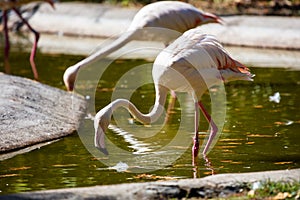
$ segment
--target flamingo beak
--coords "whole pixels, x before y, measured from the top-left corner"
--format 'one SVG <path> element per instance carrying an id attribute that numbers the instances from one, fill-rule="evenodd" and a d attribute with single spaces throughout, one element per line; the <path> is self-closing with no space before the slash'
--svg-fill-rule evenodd
<path id="1" fill-rule="evenodd" d="M 98 128 L 96 125 L 95 139 L 94 143 L 96 148 L 104 154 L 107 155 L 109 154 L 105 146 L 105 135 L 103 130 L 100 125 L 99 127 L 98 125 Z"/>
<path id="2" fill-rule="evenodd" d="M 213 14 L 209 13 L 206 13 L 203 15 L 205 19 L 206 19 L 208 23 L 211 22 L 218 23 L 222 25 L 226 24 L 225 23 L 225 21 L 221 18 Z"/>
<path id="3" fill-rule="evenodd" d="M 76 73 L 73 71 L 73 67 L 70 67 L 66 69 L 63 76 L 63 81 L 68 91 L 73 91 L 74 89 L 74 85 L 76 77 Z"/>
<path id="4" fill-rule="evenodd" d="M 107 156 L 108 154 L 109 156 L 109 154 L 106 148 L 96 147 L 97 149 Z"/>
<path id="5" fill-rule="evenodd" d="M 54 0 L 46 0 L 46 2 L 48 2 L 51 6 L 54 10 L 55 9 L 54 2 Z"/>
<path id="6" fill-rule="evenodd" d="M 227 24 L 226 23 L 223 19 L 217 16 L 216 15 L 215 21 L 220 24 L 223 25 Z"/>
<path id="7" fill-rule="evenodd" d="M 68 83 L 65 82 L 65 87 L 66 85 L 67 91 L 68 91 L 72 92 L 74 89 L 74 84 Z"/>

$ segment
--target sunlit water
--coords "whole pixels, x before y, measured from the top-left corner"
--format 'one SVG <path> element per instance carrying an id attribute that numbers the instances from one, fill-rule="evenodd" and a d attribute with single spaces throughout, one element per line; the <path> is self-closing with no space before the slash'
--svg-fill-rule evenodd
<path id="1" fill-rule="evenodd" d="M 210 164 L 200 157 L 196 167 L 192 165 L 191 150 L 193 133 L 193 107 L 192 102 L 188 100 L 181 105 L 177 101 L 170 115 L 167 124 L 162 128 L 159 122 L 150 127 L 139 125 L 135 133 L 128 131 L 133 124 L 126 118 L 121 129 L 117 126 L 113 126 L 107 132 L 107 136 L 110 141 L 135 159 L 139 159 L 139 163 L 133 166 L 125 162 L 120 158 L 121 163 L 114 167 L 104 165 L 109 158 L 98 152 L 91 154 L 95 149 L 86 148 L 86 143 L 93 144 L 93 141 L 83 141 L 87 139 L 93 139 L 92 122 L 90 118 L 85 119 L 80 134 L 75 133 L 54 143 L 35 150 L 0 162 L 0 194 L 59 188 L 89 186 L 130 182 L 138 182 L 210 176 L 213 174 L 299 168 L 300 162 L 300 114 L 299 110 L 300 94 L 300 71 L 292 71 L 282 68 L 259 68 L 251 67 L 251 71 L 256 75 L 254 82 L 232 82 L 226 85 L 226 120 L 221 134 L 217 143 L 208 155 Z M 37 64 L 41 82 L 63 89 L 62 76 L 65 68 L 77 62 L 81 57 L 62 55 L 37 55 Z M 100 82 L 100 86 L 97 91 L 95 106 L 97 110 L 101 108 L 110 102 L 114 86 L 123 74 L 137 66 L 150 62 L 141 60 L 118 60 L 108 68 Z M 154 102 L 154 90 L 153 85 L 149 84 L 137 89 L 131 99 L 142 112 L 148 112 Z M 28 53 L 19 54 L 11 53 L 11 60 L 12 72 L 16 75 L 32 78 L 29 62 L 27 63 Z M 186 145 L 174 145 L 166 151 L 160 151 L 161 147 L 165 146 L 178 134 L 187 134 L 190 139 Z M 135 137 L 137 133 L 148 133 L 146 129 L 154 129 L 157 125 L 160 132 L 150 137 L 141 138 Z M 201 116 L 200 128 L 201 144 L 206 134 L 208 125 L 203 116 Z M 189 120 L 187 131 L 178 132 L 178 127 L 182 119 L 182 115 Z M 270 97 L 277 92 L 281 95 L 279 102 L 270 101 Z M 209 109 L 210 105 L 209 94 L 204 94 L 203 102 Z M 179 158 L 171 160 L 165 164 L 158 163 L 162 159 L 173 158 L 175 154 Z M 117 171 L 121 169 L 126 169 L 125 173 Z M 1 71 L 3 71 L 3 64 L 1 63 Z M 115 152 L 110 152 L 112 157 Z"/>

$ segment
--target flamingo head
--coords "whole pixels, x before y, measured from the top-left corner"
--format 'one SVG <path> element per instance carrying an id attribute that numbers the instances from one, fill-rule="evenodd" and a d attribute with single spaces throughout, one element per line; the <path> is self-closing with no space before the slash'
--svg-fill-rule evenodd
<path id="1" fill-rule="evenodd" d="M 64 71 L 63 80 L 65 85 L 68 91 L 73 91 L 74 87 L 77 74 L 78 71 L 76 67 L 74 66 L 70 66 L 72 67 L 67 68 L 65 72 Z"/>
<path id="2" fill-rule="evenodd" d="M 221 18 L 211 13 L 206 13 L 208 12 L 204 13 L 203 13 L 201 17 L 200 23 L 202 24 L 213 23 L 225 24 L 224 20 Z"/>
<path id="3" fill-rule="evenodd" d="M 111 119 L 112 111 L 110 106 L 106 106 L 97 113 L 94 120 L 94 127 L 95 131 L 94 144 L 96 148 L 106 155 L 108 155 L 108 152 L 106 148 L 105 141 L 105 133 L 110 123 Z"/>

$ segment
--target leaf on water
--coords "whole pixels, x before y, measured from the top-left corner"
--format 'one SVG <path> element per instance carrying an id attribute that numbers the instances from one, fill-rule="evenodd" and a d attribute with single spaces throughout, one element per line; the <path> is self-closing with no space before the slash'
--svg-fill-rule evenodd
<path id="1" fill-rule="evenodd" d="M 229 146 L 223 145 L 225 146 L 217 146 L 217 148 L 225 149 L 236 148 L 238 146 L 234 146 L 230 145 L 232 146 L 227 145 Z"/>
<path id="2" fill-rule="evenodd" d="M 32 167 L 27 167 L 23 166 L 23 167 L 9 168 L 9 169 L 13 171 L 26 170 L 31 168 Z"/>
<path id="3" fill-rule="evenodd" d="M 113 88 L 100 88 L 102 89 L 98 88 L 97 87 L 97 91 L 104 92 L 109 92 L 113 91 Z"/>
<path id="4" fill-rule="evenodd" d="M 232 153 L 234 151 L 227 149 L 223 149 L 222 152 L 228 153 Z"/>
<path id="5" fill-rule="evenodd" d="M 236 161 L 228 160 L 222 160 L 221 162 L 225 163 L 238 164 L 242 164 L 243 162 Z"/>
<path id="6" fill-rule="evenodd" d="M 149 174 L 140 174 L 136 176 L 133 178 L 140 179 L 145 179 L 143 178 L 148 179 L 155 180 L 159 179 L 168 180 L 176 180 L 180 178 L 180 177 L 164 176 L 155 175 Z"/>
<path id="7" fill-rule="evenodd" d="M 61 168 L 66 167 L 74 167 L 79 165 L 77 164 L 55 164 L 57 165 L 52 165 L 53 167 L 57 167 Z"/>
<path id="8" fill-rule="evenodd" d="M 226 144 L 230 145 L 241 145 L 243 143 L 233 142 L 230 142 Z"/>
<path id="9" fill-rule="evenodd" d="M 206 171 L 202 173 L 205 175 L 212 175 L 212 171 Z"/>
<path id="10" fill-rule="evenodd" d="M 19 174 L 3 174 L 5 175 L 0 175 L 0 178 L 10 177 L 19 176 Z"/>
<path id="11" fill-rule="evenodd" d="M 294 122 L 290 120 L 285 120 L 287 121 L 278 121 L 273 123 L 276 125 L 286 125 L 287 126 L 293 124 Z"/>
<path id="12" fill-rule="evenodd" d="M 235 161 L 230 163 L 234 164 L 243 164 L 243 162 Z"/>
<path id="13" fill-rule="evenodd" d="M 265 138 L 269 138 L 274 136 L 272 135 L 268 135 L 254 134 L 250 134 L 246 136 L 250 137 L 254 137 Z"/>
<path id="14" fill-rule="evenodd" d="M 283 161 L 281 162 L 275 162 L 274 164 L 278 165 L 291 164 L 294 162 L 290 161 Z"/>
<path id="15" fill-rule="evenodd" d="M 278 121 L 273 123 L 276 125 L 283 125 L 285 123 L 283 122 Z"/>
<path id="16" fill-rule="evenodd" d="M 240 141 L 245 139 L 234 138 L 236 139 L 232 138 L 224 138 L 226 139 L 222 139 L 218 140 L 223 142 L 224 141 Z"/>
<path id="17" fill-rule="evenodd" d="M 255 143 L 256 142 L 248 142 L 245 144 L 250 145 L 251 145 Z"/>
<path id="18" fill-rule="evenodd" d="M 219 162 L 227 163 L 231 163 L 233 161 L 231 160 L 222 160 Z"/>
<path id="19" fill-rule="evenodd" d="M 263 105 L 255 105 L 252 107 L 256 108 L 260 109 L 258 108 L 263 108 Z"/>

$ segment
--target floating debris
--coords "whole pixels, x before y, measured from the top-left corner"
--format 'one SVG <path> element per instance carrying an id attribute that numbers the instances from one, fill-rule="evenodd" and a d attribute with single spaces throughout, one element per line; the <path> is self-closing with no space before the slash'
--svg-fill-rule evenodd
<path id="1" fill-rule="evenodd" d="M 120 161 L 120 162 L 115 165 L 116 166 L 110 167 L 109 168 L 109 169 L 113 169 L 117 171 L 118 172 L 122 172 L 126 171 L 129 167 L 127 164 Z"/>
<path id="2" fill-rule="evenodd" d="M 288 126 L 293 124 L 295 122 L 291 120 L 285 120 L 283 121 L 278 121 L 273 123 L 276 125 L 284 125 Z"/>
<path id="3" fill-rule="evenodd" d="M 93 122 L 94 118 L 94 115 L 90 114 L 92 113 L 87 113 L 85 117 L 83 118 L 87 120 L 92 120 Z"/>
<path id="4" fill-rule="evenodd" d="M 280 103 L 280 98 L 281 100 L 280 94 L 281 93 L 277 92 L 272 96 L 269 96 L 269 101 L 271 102 Z"/>
<path id="5" fill-rule="evenodd" d="M 136 176 L 133 178 L 138 179 L 143 179 L 158 180 L 176 180 L 181 179 L 184 177 L 174 176 L 162 176 L 151 174 L 140 174 Z"/>

